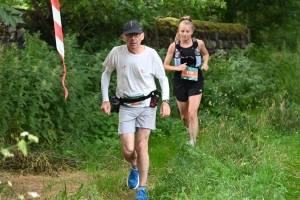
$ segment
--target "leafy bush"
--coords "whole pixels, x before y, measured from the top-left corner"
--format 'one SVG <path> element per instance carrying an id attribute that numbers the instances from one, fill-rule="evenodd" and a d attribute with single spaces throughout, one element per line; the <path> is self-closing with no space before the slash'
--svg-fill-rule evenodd
<path id="1" fill-rule="evenodd" d="M 22 132 L 18 138 L 17 136 L 17 139 L 18 143 L 14 145 L 8 146 L 10 147 L 5 147 L 0 144 L 0 148 L 1 152 L 0 157 L 0 163 L 1 165 L 8 159 L 15 157 L 14 150 L 16 154 L 20 154 L 24 157 L 27 157 L 28 154 L 27 149 L 27 145 L 29 145 L 34 142 L 34 143 L 38 143 L 39 142 L 39 138 L 27 132 Z M 10 196 L 12 192 L 11 189 L 12 185 L 11 181 L 7 180 L 7 185 L 2 183 L 2 180 L 0 180 L 0 200 L 3 196 L 6 197 L 6 195 Z M 31 196 L 40 196 L 35 192 L 29 192 L 27 193 Z M 21 199 L 25 199 L 23 195 L 18 195 L 20 200 Z"/>
<path id="2" fill-rule="evenodd" d="M 107 137 L 109 133 L 116 130 L 117 123 L 113 120 L 108 120 L 100 111 L 100 105 L 101 101 L 99 85 L 100 79 L 100 74 L 102 69 L 101 64 L 105 56 L 105 51 L 93 55 L 89 55 L 79 49 L 74 38 L 70 36 L 65 37 L 65 56 L 67 71 L 66 85 L 69 91 L 69 97 L 65 101 L 63 97 L 63 89 L 61 84 L 62 72 L 63 74 L 61 59 L 56 51 L 50 46 L 39 39 L 39 35 L 30 36 L 28 33 L 25 37 L 26 42 L 26 46 L 23 51 L 19 50 L 15 45 L 3 49 L 0 55 L 0 69 L 2 72 L 0 75 L 0 101 L 2 102 L 0 112 L 0 122 L 2 128 L 0 132 L 1 138 L 7 142 L 13 142 L 16 134 L 26 129 L 39 137 L 42 144 L 50 145 L 54 148 L 63 144 L 69 144 L 73 141 L 94 140 L 97 138 Z"/>
<path id="3" fill-rule="evenodd" d="M 244 50 L 236 48 L 228 52 L 222 52 L 212 55 L 209 63 L 211 67 L 207 72 L 204 72 L 205 82 L 203 104 L 207 111 L 219 115 L 223 115 L 234 116 L 243 111 L 265 106 L 265 99 L 271 103 L 275 100 L 277 103 L 281 103 L 282 99 L 289 99 L 290 102 L 300 103 L 299 87 L 298 80 L 294 78 L 300 76 L 300 67 L 299 51 L 300 45 L 298 45 L 298 50 L 294 53 L 285 49 L 280 52 L 270 45 L 270 46 L 257 47 L 255 44 L 250 44 Z"/>
<path id="4" fill-rule="evenodd" d="M 246 54 L 247 49 L 243 50 L 236 48 L 227 54 L 223 52 L 211 56 L 210 65 L 210 69 L 206 72 L 204 72 L 205 82 L 203 104 L 208 111 L 220 115 L 227 115 L 232 116 L 245 110 L 250 109 L 255 107 L 266 91 L 266 83 L 263 74 L 256 72 L 260 71 L 261 65 L 256 63 L 248 58 Z M 251 48 L 251 44 L 250 46 L 247 48 Z"/>
<path id="5" fill-rule="evenodd" d="M 38 136 L 43 144 L 54 147 L 65 145 L 71 145 L 73 141 L 84 143 L 108 137 L 117 137 L 118 114 L 114 113 L 110 116 L 105 115 L 100 111 L 101 99 L 99 83 L 103 68 L 101 64 L 112 47 L 121 44 L 121 39 L 111 42 L 108 48 L 90 55 L 84 50 L 79 49 L 75 37 L 67 35 L 65 39 L 65 57 L 67 69 L 66 85 L 69 91 L 69 96 L 67 100 L 63 100 L 63 91 L 61 80 L 63 71 L 60 57 L 55 49 L 39 39 L 39 35 L 30 36 L 25 34 L 25 50 L 19 50 L 14 44 L 0 51 L 0 95 L 1 104 L 0 111 L 0 123 L 2 128 L 0 132 L 2 140 L 10 143 L 14 142 L 17 133 L 27 130 Z M 229 52 L 211 55 L 210 70 L 203 72 L 205 79 L 204 96 L 201 104 L 207 113 L 234 117 L 244 111 L 266 106 L 265 101 L 269 106 L 275 100 L 275 104 L 280 104 L 283 99 L 290 99 L 288 107 L 294 103 L 299 103 L 299 94 L 296 89 L 300 86 L 292 76 L 300 74 L 298 52 L 292 53 L 285 51 L 278 53 L 275 48 L 267 47 L 259 48 L 252 44 L 243 50 L 236 48 Z M 172 73 L 167 73 L 170 85 L 172 117 L 180 119 L 175 97 L 172 94 Z M 173 120 L 157 120 L 157 128 L 171 134 Z M 163 61 L 165 54 L 165 48 L 158 51 Z M 114 73 L 110 84 L 114 86 L 116 81 Z M 114 93 L 115 87 L 110 87 L 110 96 Z M 201 121 L 205 119 L 200 116 Z"/>
<path id="6" fill-rule="evenodd" d="M 25 23 L 24 20 L 19 16 L 23 13 L 8 5 L 9 4 L 0 3 L 0 19 L 2 19 L 6 25 L 11 25 L 15 28 L 18 22 L 19 23 Z"/>
<path id="7" fill-rule="evenodd" d="M 263 75 L 267 89 L 267 93 L 263 96 L 272 100 L 276 99 L 277 103 L 281 102 L 282 98 L 287 99 L 292 102 L 299 104 L 300 102 L 300 95 L 298 91 L 300 90 L 300 86 L 297 79 L 295 77 L 300 77 L 300 56 L 299 58 L 300 50 L 300 41 L 298 40 L 295 44 L 296 51 L 292 51 L 292 52 L 285 48 L 284 44 L 282 45 L 281 49 L 283 50 L 279 51 L 271 45 L 259 47 L 257 46 L 249 51 L 249 58 L 255 62 L 260 63 L 261 67 L 259 73 Z"/>

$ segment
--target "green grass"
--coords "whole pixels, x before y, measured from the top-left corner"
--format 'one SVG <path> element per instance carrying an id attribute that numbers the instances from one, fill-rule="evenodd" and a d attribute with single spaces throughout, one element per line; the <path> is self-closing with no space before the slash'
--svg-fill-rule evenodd
<path id="1" fill-rule="evenodd" d="M 278 146 L 281 151 L 279 159 L 280 163 L 284 170 L 285 176 L 284 180 L 284 184 L 288 191 L 287 196 L 286 194 L 286 199 L 300 199 L 300 136 L 299 132 L 289 135 L 285 135 L 281 137 L 275 138 L 274 141 Z"/>
<path id="2" fill-rule="evenodd" d="M 222 200 L 226 199 L 237 200 L 243 199 L 252 200 L 300 200 L 300 133 L 295 131 L 286 133 L 276 126 L 276 120 L 283 120 L 282 116 L 290 116 L 279 114 L 273 118 L 269 118 L 270 112 L 274 115 L 274 108 L 250 113 L 242 113 L 234 118 L 218 117 L 206 114 L 201 114 L 200 131 L 195 149 L 186 144 L 189 139 L 180 121 L 172 116 L 169 120 L 171 124 L 167 130 L 160 128 L 152 132 L 149 143 L 150 166 L 148 180 L 148 191 L 149 199 L 162 200 Z M 74 192 L 63 186 L 60 191 L 48 199 L 66 199 L 71 200 L 90 198 L 100 200 L 120 200 L 135 199 L 135 191 L 127 188 L 126 181 L 130 166 L 122 157 L 120 140 L 117 136 L 111 139 L 101 140 L 96 140 L 92 143 L 73 143 L 72 147 L 66 147 L 65 156 L 76 158 L 79 164 L 78 169 L 86 172 L 89 178 Z M 1 188 L 3 195 L 5 191 Z"/>
<path id="3" fill-rule="evenodd" d="M 240 115 L 234 119 L 218 118 L 206 116 L 206 122 L 201 124 L 201 129 L 196 149 L 187 145 L 188 139 L 180 122 L 176 121 L 170 130 L 171 134 L 165 134 L 161 128 L 151 134 L 149 145 L 149 153 L 151 161 L 148 180 L 149 199 L 165 199 L 192 200 L 201 199 L 205 200 L 216 199 L 266 199 L 275 200 L 279 199 L 296 200 L 300 198 L 300 158 L 300 134 L 296 132 L 291 134 L 280 134 L 267 120 L 267 113 L 262 113 L 255 115 Z M 99 146 L 94 144 L 85 147 L 85 152 L 89 152 L 90 156 L 86 157 L 87 161 L 83 168 L 90 176 L 90 188 L 84 188 L 96 199 L 135 199 L 135 191 L 129 190 L 126 186 L 126 180 L 130 165 L 124 161 L 122 157 L 119 138 Z"/>

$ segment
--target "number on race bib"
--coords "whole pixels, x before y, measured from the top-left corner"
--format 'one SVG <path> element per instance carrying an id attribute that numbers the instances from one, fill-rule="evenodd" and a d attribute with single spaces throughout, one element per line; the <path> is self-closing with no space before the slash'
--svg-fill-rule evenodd
<path id="1" fill-rule="evenodd" d="M 197 81 L 198 79 L 198 68 L 192 67 L 188 67 L 190 66 L 186 67 L 186 69 L 182 71 L 181 76 L 181 78 L 186 80 Z"/>

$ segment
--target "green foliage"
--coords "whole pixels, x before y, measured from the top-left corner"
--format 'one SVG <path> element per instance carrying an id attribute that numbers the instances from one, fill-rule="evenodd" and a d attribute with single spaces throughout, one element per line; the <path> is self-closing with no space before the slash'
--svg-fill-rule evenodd
<path id="1" fill-rule="evenodd" d="M 154 199 L 293 199 L 299 198 L 299 158 L 299 106 L 300 100 L 298 78 L 300 74 L 300 45 L 294 41 L 298 32 L 298 23 L 295 19 L 299 10 L 299 2 L 292 2 L 286 7 L 277 1 L 271 2 L 228 2 L 226 14 L 220 12 L 225 6 L 224 1 L 146 1 L 77 1 L 61 0 L 62 18 L 64 28 L 66 34 L 65 43 L 67 74 L 66 85 L 69 91 L 69 97 L 65 101 L 61 81 L 63 73 L 61 59 L 55 49 L 39 39 L 39 35 L 25 35 L 26 44 L 25 49 L 20 51 L 15 44 L 0 50 L 0 138 L 1 147 L 14 144 L 26 154 L 25 144 L 18 133 L 27 130 L 38 136 L 42 148 L 52 148 L 64 155 L 77 158 L 81 168 L 92 172 L 91 184 L 81 186 L 78 191 L 70 196 L 66 187 L 56 194 L 55 198 L 64 198 L 76 199 L 89 196 L 101 199 L 117 199 L 121 196 L 131 197 L 124 185 L 129 166 L 122 158 L 119 139 L 117 134 L 118 116 L 115 112 L 108 116 L 103 114 L 100 110 L 101 99 L 99 86 L 102 69 L 101 64 L 112 47 L 123 43 L 119 37 L 124 22 L 136 18 L 146 27 L 152 27 L 154 18 L 168 16 L 180 17 L 186 14 L 191 15 L 193 19 L 207 19 L 214 20 L 223 19 L 227 22 L 240 22 L 249 26 L 254 34 L 254 38 L 263 39 L 276 45 L 250 45 L 244 50 L 236 49 L 211 56 L 210 70 L 204 72 L 205 82 L 204 93 L 199 113 L 200 131 L 197 148 L 193 149 L 186 145 L 188 138 L 181 122 L 175 98 L 171 94 L 171 118 L 161 119 L 157 113 L 157 130 L 152 132 L 149 149 L 151 159 L 149 196 Z M 40 8 L 46 9 L 45 1 L 35 0 Z M 11 157 L 10 151 L 3 147 L 1 153 Z M 166 51 L 162 49 L 158 52 L 163 60 Z M 9 192 L 6 187 L 0 186 L 1 193 Z M 115 73 L 110 84 L 115 85 Z M 114 87 L 111 87 L 109 93 L 114 94 Z M 167 73 L 170 81 L 173 73 Z M 293 51 L 287 49 L 293 44 Z M 282 15 L 287 9 L 290 13 Z M 283 37 L 287 45 L 281 42 Z M 23 1 L 27 6 L 30 1 Z M 287 22 L 287 26 L 279 26 Z M 50 11 L 42 14 L 49 15 Z M 100 52 L 94 51 L 101 48 Z M 81 44 L 84 50 L 80 49 Z"/>
<path id="2" fill-rule="evenodd" d="M 92 52 L 98 50 L 109 43 L 111 40 L 120 36 L 124 22 L 133 19 L 139 20 L 144 27 L 154 29 L 155 23 L 155 19 L 159 17 L 174 17 L 179 18 L 185 15 L 189 15 L 194 19 L 211 21 L 215 22 L 238 23 L 245 25 L 250 29 L 252 41 L 256 43 L 271 43 L 281 48 L 284 41 L 289 48 L 294 48 L 294 41 L 297 39 L 299 30 L 299 11 L 300 5 L 299 1 L 290 0 L 286 1 L 256 0 L 252 1 L 234 0 L 191 0 L 187 1 L 175 0 L 170 1 L 160 0 L 150 0 L 146 1 L 140 0 L 134 0 L 128 1 L 118 0 L 102 1 L 98 0 L 92 1 L 86 0 L 80 1 L 60 0 L 61 8 L 61 14 L 64 32 L 72 35 L 74 33 L 79 40 L 80 47 L 86 44 L 92 49 L 86 49 Z M 51 15 L 52 11 L 50 1 L 38 0 L 10 0 L 4 0 L 0 7 L 0 16 L 8 23 L 12 25 L 20 20 L 17 14 L 11 14 L 13 8 L 23 8 L 36 11 L 38 16 L 44 27 L 48 29 L 44 34 L 50 34 L 52 23 Z M 12 12 L 20 12 L 16 10 Z"/>
<path id="3" fill-rule="evenodd" d="M 2 158 L 0 163 L 4 162 L 6 158 L 14 157 L 14 155 L 15 154 L 11 153 L 11 149 L 13 149 L 15 148 L 22 152 L 23 155 L 26 156 L 27 156 L 27 145 L 29 145 L 33 142 L 37 143 L 39 142 L 39 138 L 33 135 L 28 133 L 29 132 L 23 132 L 20 134 L 21 140 L 18 136 L 16 139 L 18 141 L 17 144 L 9 147 L 4 148 L 1 144 L 1 150 Z M 26 137 L 27 135 L 27 139 Z"/>
<path id="4" fill-rule="evenodd" d="M 215 18 L 212 14 L 211 10 L 218 9 L 226 9 L 226 2 L 223 0 L 197 0 L 183 1 L 179 0 L 167 1 L 157 0 L 159 1 L 153 1 L 155 2 L 159 5 L 157 10 L 155 14 L 157 15 L 155 16 L 167 17 L 171 17 L 180 18 L 186 15 L 190 15 L 192 19 L 196 19 L 209 20 Z M 149 3 L 153 3 L 150 0 Z"/>
<path id="5" fill-rule="evenodd" d="M 276 144 L 271 144 L 267 137 L 264 137 L 269 126 L 268 122 L 262 118 L 248 117 L 244 115 L 231 120 L 227 118 L 217 118 L 206 116 L 208 119 L 200 137 L 198 146 L 194 149 L 185 144 L 185 137 L 181 134 L 172 137 L 177 137 L 179 146 L 178 154 L 167 164 L 167 169 L 164 174 L 151 191 L 152 198 L 159 199 L 229 199 L 234 196 L 234 199 L 284 199 L 288 192 L 284 184 L 284 174 L 280 166 L 279 161 L 274 153 L 277 148 Z M 277 156 L 280 157 L 281 153 L 279 151 Z M 264 127 L 257 132 L 259 127 Z"/>
<path id="6" fill-rule="evenodd" d="M 251 31 L 252 41 L 258 44 L 261 43 L 265 43 L 266 44 L 271 43 L 275 45 L 280 48 L 285 41 L 289 47 L 294 49 L 294 42 L 296 38 L 297 40 L 299 29 L 299 22 L 300 2 L 292 0 L 283 1 L 261 0 L 246 1 L 240 0 L 226 0 L 227 8 L 226 10 L 220 10 L 219 15 L 223 17 L 221 17 L 221 21 L 229 23 L 240 23 L 246 25 Z"/>
<path id="7" fill-rule="evenodd" d="M 10 25 L 14 27 L 16 27 L 17 23 L 25 23 L 23 19 L 19 16 L 23 13 L 8 5 L 3 3 L 0 3 L 0 18 L 7 24 L 5 25 Z"/>
<path id="8" fill-rule="evenodd" d="M 31 4 L 30 0 L 2 0 L 1 2 L 4 4 L 6 4 L 15 8 L 28 9 L 30 8 L 30 4 Z"/>
<path id="9" fill-rule="evenodd" d="M 300 95 L 296 91 L 300 90 L 298 80 L 294 78 L 300 76 L 299 59 L 299 52 L 289 52 L 286 48 L 280 52 L 270 45 L 269 46 L 257 47 L 257 45 L 252 44 L 243 50 L 235 48 L 227 53 L 223 52 L 212 55 L 209 63 L 210 69 L 204 73 L 205 81 L 205 88 L 203 102 L 204 110 L 217 114 L 232 116 L 246 110 L 254 110 L 261 106 L 265 107 L 265 101 L 268 101 L 270 105 L 273 103 L 280 104 L 284 101 L 287 101 L 287 110 L 294 103 L 299 104 Z"/>
<path id="10" fill-rule="evenodd" d="M 20 135 L 20 139 L 18 136 L 17 139 L 18 143 L 14 145 L 8 146 L 10 147 L 5 147 L 1 144 L 0 148 L 1 152 L 0 159 L 1 157 L 0 164 L 1 164 L 7 159 L 15 156 L 14 155 L 14 154 L 10 152 L 15 149 L 19 150 L 26 158 L 27 154 L 27 145 L 29 145 L 32 143 L 37 143 L 39 142 L 39 138 L 27 132 L 22 132 Z M 11 194 L 9 193 L 11 193 L 9 188 L 12 187 L 12 184 L 9 180 L 6 185 L 3 184 L 0 179 L 0 200 L 3 195 Z M 33 192 L 29 192 L 30 197 L 31 196 L 35 195 L 39 196 L 37 193 Z M 19 195 L 19 199 L 24 199 L 23 195 Z"/>
<path id="11" fill-rule="evenodd" d="M 168 1 L 160 0 L 150 0 L 146 1 L 140 0 L 132 0 L 128 1 L 120 0 L 96 0 L 92 1 L 88 0 L 79 1 L 69 0 L 60 0 L 60 9 L 63 28 L 64 32 L 71 35 L 75 34 L 81 46 L 89 47 L 86 49 L 90 52 L 101 49 L 114 39 L 119 38 L 122 32 L 123 24 L 127 21 L 135 19 L 139 21 L 145 29 L 155 27 L 155 18 L 168 16 L 179 17 L 186 15 L 191 15 L 193 19 L 207 19 L 212 18 L 210 10 L 219 8 L 222 9 L 227 8 L 224 0 L 179 1 L 179 0 Z M 39 19 L 37 23 L 42 25 L 41 31 L 45 34 L 42 36 L 49 39 L 46 40 L 50 41 L 49 36 L 54 36 L 50 33 L 52 25 L 52 11 L 50 2 L 42 0 L 26 0 L 22 1 L 18 0 L 10 1 L 11 6 L 24 8 L 27 10 L 34 10 Z"/>
<path id="12" fill-rule="evenodd" d="M 288 189 L 288 194 L 286 195 L 286 199 L 296 199 L 300 196 L 299 191 L 300 181 L 299 177 L 300 173 L 299 168 L 300 170 L 300 162 L 299 158 L 300 148 L 300 133 L 296 132 L 295 134 L 290 134 L 283 137 L 279 137 L 275 139 L 280 150 L 286 152 L 285 156 L 283 158 L 282 156 L 282 161 L 285 171 L 285 184 Z"/>
<path id="13" fill-rule="evenodd" d="M 68 192 L 66 184 L 65 183 L 65 187 L 55 195 L 54 199 L 64 199 L 75 200 L 80 199 L 80 197 L 84 196 L 85 192 L 86 191 L 82 191 L 82 189 L 84 185 L 85 184 L 81 184 L 79 188 L 78 189 L 75 194 L 70 195 L 69 196 L 67 192 Z"/>
<path id="14" fill-rule="evenodd" d="M 149 155 L 151 161 L 148 180 L 148 193 L 150 199 L 264 199 L 296 199 L 299 195 L 298 178 L 299 172 L 298 168 L 299 164 L 297 157 L 299 153 L 299 133 L 283 135 L 278 131 L 274 131 L 275 126 L 268 120 L 269 116 L 268 110 L 262 110 L 254 114 L 244 113 L 231 119 L 224 117 L 217 117 L 205 114 L 201 117 L 207 119 L 202 124 L 196 148 L 192 148 L 185 143 L 189 140 L 179 119 L 171 118 L 174 123 L 166 124 L 164 129 L 159 129 L 151 135 L 149 143 Z M 87 161 L 86 167 L 91 177 L 89 184 L 93 186 L 90 191 L 101 191 L 92 198 L 115 199 L 133 199 L 136 192 L 129 191 L 125 184 L 130 165 L 122 160 L 121 147 L 119 139 L 115 141 L 109 139 L 106 144 L 102 143 L 84 145 L 80 151 L 86 153 Z M 170 134 L 163 134 L 165 129 L 172 130 Z"/>
<path id="15" fill-rule="evenodd" d="M 62 0 L 61 3 L 62 4 L 61 13 L 63 21 L 69 21 L 73 22 L 64 24 L 64 31 L 71 33 L 75 33 L 79 39 L 80 43 L 86 46 L 85 43 L 88 43 L 88 46 L 92 47 L 91 52 L 106 45 L 113 40 L 121 36 L 123 24 L 127 21 L 135 19 L 139 20 L 144 27 L 149 26 L 149 22 L 153 17 L 151 10 L 153 10 L 152 6 L 148 4 L 144 4 L 142 0 L 126 1 L 117 0 L 103 1 L 98 0 L 94 1 L 84 1 L 76 2 L 68 0 Z"/>
<path id="16" fill-rule="evenodd" d="M 300 53 L 300 49 L 299 40 L 295 43 L 295 51 L 291 51 L 283 46 L 281 51 L 279 51 L 271 45 L 268 45 L 259 47 L 257 46 L 249 52 L 249 58 L 254 61 L 260 63 L 261 67 L 259 72 L 264 74 L 264 79 L 268 88 L 268 93 L 264 96 L 265 98 L 276 99 L 277 103 L 279 103 L 284 99 L 288 99 L 288 101 L 300 104 L 300 94 L 296 91 L 300 91 L 300 87 L 298 81 L 295 77 L 300 77 L 300 61 L 299 57 Z"/>
<path id="17" fill-rule="evenodd" d="M 278 103 L 274 101 L 268 106 L 268 121 L 273 125 L 275 130 L 282 132 L 284 134 L 289 134 L 296 133 L 299 131 L 300 123 L 300 109 L 298 104 L 287 102 L 283 99 L 282 102 L 278 102 Z"/>
<path id="18" fill-rule="evenodd" d="M 249 59 L 246 55 L 247 50 L 242 50 L 235 48 L 228 54 L 223 54 L 221 53 L 211 56 L 210 64 L 211 68 L 206 72 L 204 72 L 205 82 L 205 95 L 203 102 L 205 108 L 211 112 L 218 114 L 233 116 L 241 111 L 253 108 L 256 106 L 258 101 L 260 101 L 267 89 L 266 84 L 267 84 L 263 74 L 256 72 L 260 71 L 261 66 Z M 250 45 L 248 48 L 252 48 Z"/>
<path id="19" fill-rule="evenodd" d="M 2 104 L 0 110 L 1 136 L 6 142 L 10 143 L 14 142 L 15 134 L 23 130 L 27 130 L 36 134 L 41 140 L 43 145 L 50 145 L 54 148 L 63 143 L 68 144 L 73 141 L 92 140 L 109 136 L 116 131 L 117 122 L 114 120 L 107 121 L 107 117 L 100 112 L 100 91 L 99 87 L 101 66 L 101 61 L 106 55 L 98 53 L 93 56 L 87 54 L 83 51 L 78 49 L 74 37 L 65 37 L 65 44 L 66 59 L 67 72 L 66 85 L 69 91 L 69 97 L 65 101 L 63 97 L 63 89 L 61 84 L 62 72 L 63 74 L 61 59 L 56 51 L 44 42 L 40 40 L 38 35 L 32 36 L 27 34 L 25 38 L 26 48 L 22 51 L 18 49 L 15 45 L 8 47 L 1 52 L 0 59 L 0 67 L 2 72 L 0 75 L 0 96 Z"/>
<path id="20" fill-rule="evenodd" d="M 72 21 L 72 23 L 64 24 L 66 32 L 76 33 L 82 44 L 88 43 L 93 46 L 93 50 L 98 49 L 104 44 L 106 44 L 114 38 L 117 38 L 121 35 L 123 24 L 127 21 L 135 19 L 139 21 L 144 28 L 154 28 L 155 24 L 155 18 L 169 16 L 180 17 L 187 14 L 192 16 L 195 19 L 205 19 L 206 15 L 209 11 L 208 10 L 212 8 L 226 8 L 224 0 L 194 1 L 182 1 L 176 0 L 172 1 L 154 0 L 147 1 L 137 0 L 125 1 L 121 0 L 99 1 L 100 0 L 92 1 L 80 1 L 79 3 L 67 0 L 63 0 L 60 2 L 64 5 L 61 10 L 62 16 L 64 16 L 65 21 Z M 176 9 L 180 7 L 182 9 Z"/>

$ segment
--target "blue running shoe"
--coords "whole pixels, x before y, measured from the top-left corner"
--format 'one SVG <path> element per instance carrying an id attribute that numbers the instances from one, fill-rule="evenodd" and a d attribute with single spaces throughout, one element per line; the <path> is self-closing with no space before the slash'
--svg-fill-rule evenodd
<path id="1" fill-rule="evenodd" d="M 139 175 L 138 170 L 133 169 L 131 168 L 127 181 L 127 186 L 131 189 L 137 189 L 139 185 Z"/>
<path id="2" fill-rule="evenodd" d="M 138 189 L 137 191 L 136 200 L 148 200 L 148 197 L 145 189 Z"/>

